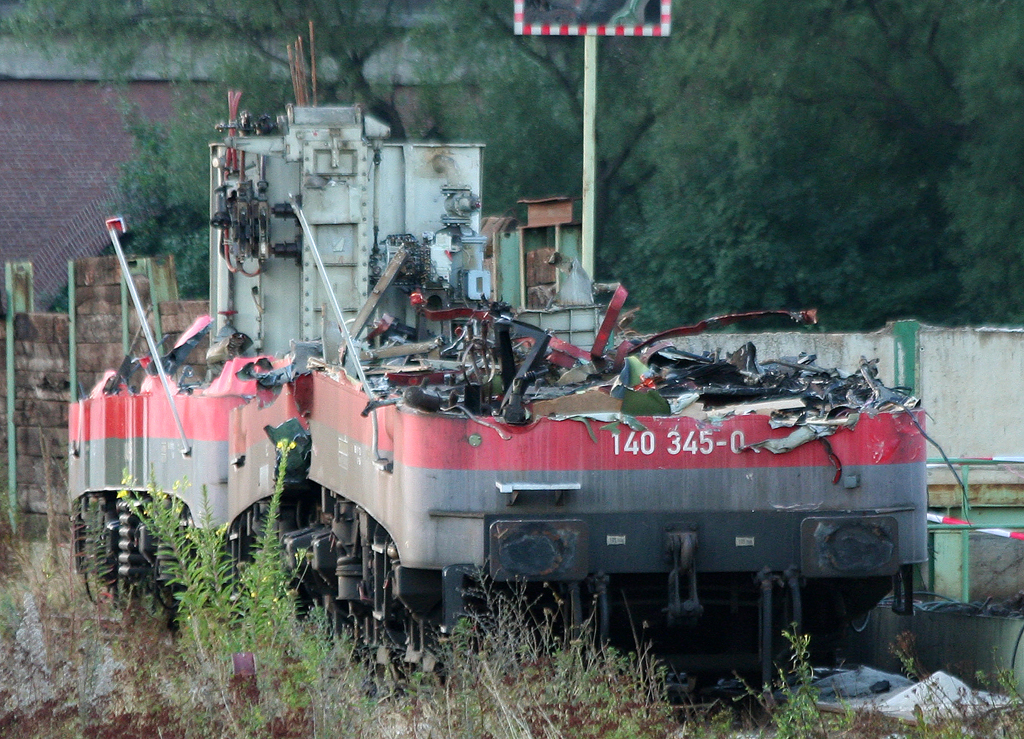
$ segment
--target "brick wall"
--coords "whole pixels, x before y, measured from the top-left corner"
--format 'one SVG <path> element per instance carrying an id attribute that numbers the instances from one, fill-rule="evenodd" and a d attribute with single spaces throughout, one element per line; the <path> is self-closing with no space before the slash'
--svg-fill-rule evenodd
<path id="1" fill-rule="evenodd" d="M 174 85 L 166 82 L 134 82 L 121 87 L 66 80 L 0 79 L 0 168 L 0 233 L 4 234 L 0 255 L 4 261 L 29 260 L 34 262 L 36 298 L 44 309 L 66 283 L 68 260 L 99 253 L 110 244 L 103 223 L 116 209 L 119 167 L 131 157 L 133 143 L 123 111 L 129 107 L 147 120 L 168 120 L 175 109 Z"/>

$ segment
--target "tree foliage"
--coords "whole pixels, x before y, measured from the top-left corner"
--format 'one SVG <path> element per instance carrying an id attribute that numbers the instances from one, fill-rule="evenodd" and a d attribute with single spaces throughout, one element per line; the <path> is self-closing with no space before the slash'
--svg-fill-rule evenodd
<path id="1" fill-rule="evenodd" d="M 599 66 L 597 277 L 626 282 L 650 326 L 684 322 L 735 309 L 819 307 L 826 328 L 872 328 L 894 318 L 911 317 L 935 323 L 1024 321 L 1021 163 L 1024 147 L 1018 132 L 1024 116 L 1024 5 L 992 0 L 707 0 L 699 4 L 676 2 L 669 39 L 601 38 Z M 579 193 L 582 152 L 582 42 L 576 38 L 526 38 L 512 35 L 511 0 L 435 0 L 431 3 L 300 0 L 284 6 L 272 0 L 91 2 L 27 0 L 29 14 L 18 29 L 76 39 L 81 53 L 102 58 L 114 69 L 127 69 L 148 38 L 166 38 L 180 53 L 210 43 L 224 49 L 215 79 L 246 91 L 249 109 L 274 111 L 287 99 L 286 44 L 315 23 L 321 103 L 361 103 L 402 137 L 486 142 L 485 210 L 507 213 L 521 197 Z M 154 233 L 169 229 L 189 198 L 183 194 L 155 207 Z M 178 162 L 176 146 L 187 137 L 148 129 L 149 140 Z M 168 169 L 156 190 L 174 194 L 189 176 Z M 137 171 L 133 178 L 143 190 L 147 180 Z"/>

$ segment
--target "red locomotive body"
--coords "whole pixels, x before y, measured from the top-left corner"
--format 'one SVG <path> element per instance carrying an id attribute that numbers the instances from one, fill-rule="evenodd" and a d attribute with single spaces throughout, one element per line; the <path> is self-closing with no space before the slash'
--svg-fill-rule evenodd
<path id="1" fill-rule="evenodd" d="M 814 366 L 812 358 L 759 362 L 751 347 L 726 358 L 688 353 L 666 341 L 617 340 L 606 354 L 607 331 L 594 331 L 595 348 L 558 341 L 552 331 L 520 321 L 511 305 L 496 303 L 479 228 L 479 147 L 385 145 L 386 130 L 354 109 L 295 109 L 275 132 L 241 130 L 215 152 L 211 251 L 216 261 L 210 290 L 223 366 L 210 385 L 163 389 L 151 375 L 135 390 L 130 376 L 110 378 L 71 411 L 71 499 L 84 516 L 99 515 L 110 535 L 102 556 L 110 578 L 158 578 L 158 563 L 115 498 L 121 487 L 143 491 L 151 478 L 164 490 L 186 477 L 191 485 L 179 490 L 194 518 L 205 501 L 210 524 L 228 524 L 228 547 L 244 560 L 276 484 L 285 486 L 279 529 L 303 593 L 375 645 L 399 647 L 412 661 L 426 654 L 428 627 L 449 630 L 473 605 L 472 582 L 479 578 L 557 593 L 570 623 L 593 617 L 599 636 L 631 644 L 638 625 L 661 653 L 679 656 L 685 667 L 768 670 L 778 631 L 792 621 L 815 634 L 835 634 L 898 584 L 906 593 L 912 565 L 926 560 L 925 439 L 913 399 L 880 384 L 870 363 L 851 376 Z M 277 481 L 280 440 L 297 442 L 300 459 Z"/>

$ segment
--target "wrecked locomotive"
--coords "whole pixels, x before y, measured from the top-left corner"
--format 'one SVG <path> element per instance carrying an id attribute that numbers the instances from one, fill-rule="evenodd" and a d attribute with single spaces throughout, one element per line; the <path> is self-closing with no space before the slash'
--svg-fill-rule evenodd
<path id="1" fill-rule="evenodd" d="M 93 555 L 110 581 L 158 581 L 160 564 L 152 538 L 115 494 L 125 486 L 143 493 L 150 478 L 165 487 L 186 477 L 191 486 L 177 492 L 195 515 L 205 486 L 212 524 L 227 524 L 227 547 L 242 560 L 257 536 L 276 482 L 278 439 L 296 440 L 309 454 L 287 470 L 279 532 L 302 592 L 372 645 L 399 650 L 410 662 L 429 658 L 429 633 L 449 630 L 467 610 L 475 577 L 556 591 L 570 623 L 591 619 L 600 637 L 632 643 L 637 632 L 683 669 L 768 670 L 782 628 L 794 622 L 812 634 L 831 634 L 873 606 L 893 587 L 909 595 L 912 565 L 926 559 L 924 437 L 912 398 L 881 385 L 870 362 L 849 376 L 815 366 L 813 357 L 761 362 L 750 345 L 727 357 L 685 352 L 670 340 L 707 326 L 679 329 L 642 340 L 615 335 L 623 288 L 600 310 L 571 245 L 556 242 L 550 262 L 562 260 L 553 301 L 545 310 L 519 311 L 527 253 L 489 254 L 480 228 L 480 145 L 389 144 L 387 128 L 355 108 L 294 107 L 281 119 L 236 117 L 224 142 L 212 146 L 211 313 L 137 379 L 137 361 L 112 372 L 70 411 L 70 497 L 78 522 L 98 518 L 107 533 L 96 550 L 79 547 L 79 561 Z M 207 329 L 212 335 L 209 359 L 221 371 L 202 384 L 181 372 L 186 354 Z M 590 316 L 582 332 L 566 335 L 548 327 Z"/>

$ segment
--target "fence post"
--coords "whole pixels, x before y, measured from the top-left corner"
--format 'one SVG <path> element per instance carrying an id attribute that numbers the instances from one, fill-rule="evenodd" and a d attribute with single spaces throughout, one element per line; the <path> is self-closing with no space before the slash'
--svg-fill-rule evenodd
<path id="1" fill-rule="evenodd" d="M 15 313 L 33 312 L 34 308 L 34 292 L 33 267 L 31 262 L 6 262 L 5 268 L 6 328 L 5 348 L 6 356 L 7 405 L 8 495 L 9 515 L 12 531 L 17 529 L 17 443 L 15 419 L 17 391 L 15 365 Z"/>

